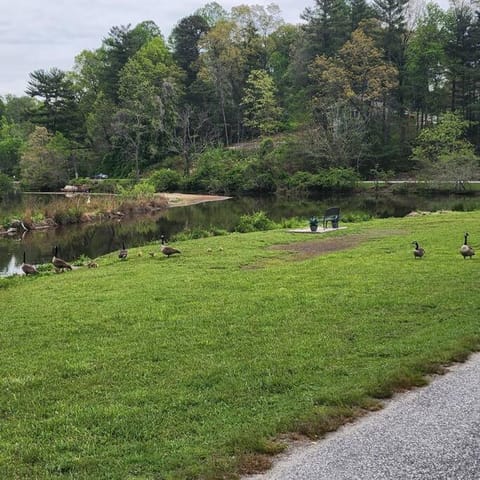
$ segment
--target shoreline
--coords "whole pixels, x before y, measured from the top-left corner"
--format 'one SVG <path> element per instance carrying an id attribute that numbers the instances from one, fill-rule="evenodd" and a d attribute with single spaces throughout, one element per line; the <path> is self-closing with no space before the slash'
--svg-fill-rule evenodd
<path id="1" fill-rule="evenodd" d="M 154 196 L 166 199 L 166 206 L 159 208 L 153 208 L 149 210 L 151 212 L 157 210 L 187 206 L 215 201 L 224 201 L 233 197 L 226 196 L 199 194 L 171 193 L 159 193 Z M 6 228 L 0 227 L 0 237 L 9 236 L 14 236 L 27 231 L 35 231 L 55 228 L 59 225 L 51 218 L 44 218 L 41 222 L 33 223 L 28 222 L 28 226 L 24 225 L 27 223 L 24 219 L 12 219 L 10 227 Z M 104 212 L 100 215 L 92 216 L 86 213 L 82 216 L 82 220 L 76 223 L 103 221 L 102 214 L 109 218 L 115 217 L 120 218 L 135 215 L 135 213 L 113 212 Z M 63 192 L 48 192 L 49 194 L 60 195 L 64 195 L 66 198 L 76 196 L 89 196 L 95 194 L 85 193 L 78 193 L 70 194 Z M 111 195 L 109 194 L 96 194 L 97 195 Z M 141 213 L 149 213 L 147 211 Z"/>

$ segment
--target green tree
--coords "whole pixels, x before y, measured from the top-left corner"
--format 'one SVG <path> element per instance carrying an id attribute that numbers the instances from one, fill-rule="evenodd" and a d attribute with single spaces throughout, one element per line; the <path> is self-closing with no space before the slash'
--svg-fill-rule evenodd
<path id="1" fill-rule="evenodd" d="M 51 132 L 61 132 L 65 135 L 72 137 L 81 128 L 82 120 L 80 117 L 73 83 L 65 71 L 55 68 L 48 70 L 41 69 L 30 73 L 30 79 L 27 86 L 26 92 L 29 96 L 41 99 L 41 107 L 37 109 L 33 118 L 34 122 L 44 126 Z"/>
<path id="2" fill-rule="evenodd" d="M 173 48 L 173 56 L 177 64 L 186 72 L 185 85 L 187 89 L 197 78 L 199 67 L 198 59 L 200 54 L 199 41 L 203 35 L 207 33 L 210 28 L 205 18 L 199 15 L 192 15 L 182 19 L 174 28 L 170 37 L 170 42 Z"/>
<path id="3" fill-rule="evenodd" d="M 12 95 L 6 95 L 4 101 L 4 116 L 7 122 L 19 125 L 31 124 L 32 114 L 34 115 L 36 110 L 40 107 L 39 101 L 34 98 L 27 96 L 22 96 L 20 97 Z"/>
<path id="4" fill-rule="evenodd" d="M 460 111 L 464 117 L 471 122 L 469 129 L 471 138 L 475 139 L 475 144 L 480 142 L 480 103 L 478 93 L 478 87 L 480 80 L 480 72 L 478 67 L 480 63 L 480 53 L 479 49 L 480 39 L 480 17 L 478 13 L 476 3 L 472 1 L 459 2 L 455 1 L 447 13 L 446 20 L 447 40 L 445 48 L 446 53 L 447 77 L 451 93 L 450 98 L 450 107 L 452 111 Z"/>
<path id="5" fill-rule="evenodd" d="M 304 12 L 301 16 L 306 22 L 303 28 L 307 36 L 308 42 L 309 57 L 313 58 L 317 55 L 324 55 L 329 56 L 334 55 L 349 37 L 351 31 L 350 27 L 351 23 L 349 16 L 349 8 L 345 0 L 315 0 L 315 6 L 312 8 L 306 8 Z"/>
<path id="6" fill-rule="evenodd" d="M 461 116 L 452 112 L 448 112 L 441 115 L 437 124 L 421 130 L 417 137 L 417 145 L 413 150 L 412 155 L 415 160 L 429 164 L 433 164 L 439 161 L 440 157 L 452 155 L 467 156 L 474 154 L 474 146 L 466 139 L 465 135 L 469 122 L 461 118 Z"/>
<path id="7" fill-rule="evenodd" d="M 22 148 L 24 144 L 23 133 L 18 125 L 7 122 L 5 117 L 0 119 L 0 172 L 1 172 L 10 176 L 18 175 L 19 171 L 19 166 Z"/>
<path id="8" fill-rule="evenodd" d="M 316 58 L 311 67 L 311 77 L 316 86 L 316 93 L 313 100 L 313 106 L 321 111 L 324 104 L 328 105 L 332 100 L 336 103 L 340 101 L 349 103 L 353 109 L 367 120 L 373 114 L 377 114 L 387 100 L 388 96 L 397 85 L 397 69 L 384 60 L 382 52 L 375 46 L 374 41 L 361 30 L 357 29 L 352 35 L 351 39 L 340 49 L 338 56 L 329 58 L 323 55 Z"/>
<path id="9" fill-rule="evenodd" d="M 420 169 L 431 179 L 455 181 L 466 181 L 479 178 L 480 170 L 480 158 L 475 155 L 473 146 L 466 138 L 466 132 L 469 122 L 453 112 L 448 112 L 441 116 L 437 124 L 422 130 L 417 137 L 417 144 L 413 150 L 412 157 Z"/>
<path id="10" fill-rule="evenodd" d="M 244 124 L 258 132 L 262 135 L 266 135 L 274 133 L 278 131 L 280 127 L 280 119 L 282 112 L 276 99 L 276 88 L 272 79 L 265 70 L 253 70 L 250 74 L 247 80 L 242 103 L 244 111 Z"/>
<path id="11" fill-rule="evenodd" d="M 240 47 L 233 39 L 236 26 L 233 22 L 225 21 L 219 21 L 201 40 L 202 53 L 200 57 L 201 65 L 199 75 L 203 81 L 212 85 L 216 95 L 218 110 L 217 122 L 222 126 L 224 143 L 227 145 L 231 142 L 232 122 L 235 126 L 237 111 L 236 94 L 242 86 L 245 64 L 245 60 Z"/>
<path id="12" fill-rule="evenodd" d="M 219 21 L 224 21 L 229 19 L 228 13 L 219 3 L 215 2 L 209 2 L 201 8 L 197 9 L 193 14 L 203 17 L 205 21 L 206 21 L 210 28 L 214 27 Z"/>
<path id="13" fill-rule="evenodd" d="M 58 133 L 54 136 L 48 132 L 46 128 L 38 126 L 30 135 L 20 161 L 21 177 L 21 181 L 26 188 L 37 190 L 56 190 L 64 186 L 69 177 L 68 170 L 68 150 L 67 143 L 64 137 Z"/>
<path id="14" fill-rule="evenodd" d="M 382 25 L 382 46 L 385 53 L 385 57 L 388 62 L 395 66 L 398 72 L 398 82 L 394 98 L 397 101 L 390 103 L 396 110 L 400 118 L 404 117 L 405 105 L 405 72 L 406 50 L 410 31 L 407 27 L 407 11 L 410 0 L 373 0 L 373 6 Z M 385 140 L 389 131 L 389 125 L 385 123 L 383 128 Z M 405 125 L 402 125 L 402 137 L 401 142 L 404 142 L 404 131 Z"/>
<path id="15" fill-rule="evenodd" d="M 374 9 L 369 5 L 366 0 L 350 0 L 349 4 L 350 12 L 350 17 L 351 21 L 350 28 L 352 32 L 358 28 L 363 21 L 374 17 L 375 13 Z"/>
<path id="16" fill-rule="evenodd" d="M 265 7 L 258 5 L 247 6 L 246 4 L 231 8 L 231 19 L 236 24 L 235 35 L 235 40 L 242 50 L 247 70 L 266 69 L 268 60 L 268 49 L 267 47 L 269 35 L 285 23 L 280 15 L 280 10 L 278 6 L 273 3 Z"/>
<path id="17" fill-rule="evenodd" d="M 441 8 L 434 4 L 429 4 L 424 15 L 420 18 L 415 31 L 409 41 L 406 53 L 406 93 L 408 97 L 411 111 L 417 114 L 416 122 L 417 128 L 422 128 L 437 115 L 446 108 L 448 95 L 445 78 L 446 70 L 446 58 L 445 53 L 446 35 L 445 26 L 446 14 Z"/>
<path id="18" fill-rule="evenodd" d="M 332 162 L 332 156 L 336 155 L 342 159 L 343 165 L 355 166 L 358 170 L 363 160 L 362 155 L 370 147 L 361 143 L 369 137 L 374 138 L 378 125 L 379 117 L 385 125 L 388 99 L 397 84 L 397 69 L 385 61 L 382 51 L 377 48 L 374 41 L 361 29 L 357 29 L 335 57 L 318 56 L 311 66 L 311 78 L 315 89 L 312 104 L 314 117 L 318 126 L 315 131 L 320 133 L 316 136 L 325 137 L 319 141 L 325 145 L 317 150 L 329 153 L 325 161 Z M 354 148 L 348 148 L 349 141 Z"/>
<path id="19" fill-rule="evenodd" d="M 138 24 L 132 29 L 130 25 L 124 26 L 115 26 L 110 29 L 109 34 L 103 41 L 99 53 L 102 63 L 102 68 L 100 74 L 100 87 L 108 99 L 112 101 L 116 104 L 119 100 L 119 88 L 120 72 L 137 51 L 154 38 L 161 37 L 161 32 L 154 22 L 150 21 L 146 21 Z"/>
<path id="20" fill-rule="evenodd" d="M 178 67 L 174 64 L 173 59 L 162 38 L 158 37 L 153 39 L 141 48 L 127 63 L 121 73 L 119 93 L 120 97 L 120 107 L 114 117 L 115 143 L 118 147 L 127 146 L 124 154 L 127 158 L 133 155 L 135 172 L 138 178 L 140 168 L 167 154 L 173 140 L 174 132 L 177 122 L 177 110 L 181 73 Z"/>

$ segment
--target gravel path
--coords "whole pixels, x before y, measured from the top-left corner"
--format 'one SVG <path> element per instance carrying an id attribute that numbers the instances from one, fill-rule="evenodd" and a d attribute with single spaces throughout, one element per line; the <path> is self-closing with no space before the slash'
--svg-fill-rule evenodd
<path id="1" fill-rule="evenodd" d="M 446 375 L 436 377 L 428 386 L 398 395 L 386 404 L 383 410 L 370 414 L 354 423 L 343 427 L 319 441 L 297 448 L 279 458 L 272 469 L 264 474 L 247 476 L 245 480 L 385 480 L 393 479 L 410 480 L 480 480 L 480 353 L 471 356 L 468 362 L 452 367 Z"/>

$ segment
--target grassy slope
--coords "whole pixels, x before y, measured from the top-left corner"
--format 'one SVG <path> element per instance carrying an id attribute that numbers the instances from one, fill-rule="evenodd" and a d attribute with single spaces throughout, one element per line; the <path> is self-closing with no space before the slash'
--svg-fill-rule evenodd
<path id="1" fill-rule="evenodd" d="M 128 261 L 119 262 L 114 254 L 100 259 L 100 268 L 32 278 L 23 277 L 0 282 L 0 299 L 3 313 L 0 356 L 0 478 L 184 479 L 191 478 L 220 478 L 221 472 L 234 472 L 242 453 L 275 449 L 267 440 L 279 432 L 298 431 L 314 435 L 329 427 L 329 416 L 351 415 L 355 407 L 368 407 L 374 397 L 387 397 L 395 388 L 422 383 L 422 375 L 439 364 L 462 356 L 479 345 L 478 259 L 464 261 L 458 253 L 466 229 L 474 242 L 480 237 L 480 211 L 415 218 L 379 220 L 353 225 L 328 236 L 366 234 L 363 243 L 352 249 L 294 262 L 292 252 L 267 249 L 270 244 L 305 241 L 306 237 L 279 231 L 225 236 L 178 243 L 183 256 L 168 258 L 145 255 L 153 248 L 145 247 L 140 258 L 132 248 Z M 417 240 L 428 250 L 425 259 L 413 260 L 410 241 Z M 323 242 L 328 237 L 319 235 L 307 239 Z"/>

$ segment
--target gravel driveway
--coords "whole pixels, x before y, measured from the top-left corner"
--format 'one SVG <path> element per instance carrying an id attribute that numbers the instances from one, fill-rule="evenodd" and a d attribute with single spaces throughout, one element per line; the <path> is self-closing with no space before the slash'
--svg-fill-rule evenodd
<path id="1" fill-rule="evenodd" d="M 328 435 L 323 439 L 295 449 L 279 457 L 272 469 L 264 474 L 245 476 L 244 480 L 387 480 L 392 479 L 411 480 L 480 480 L 480 353 L 471 356 L 466 363 L 453 366 L 446 375 L 435 377 L 428 386 L 397 395 L 394 399 L 388 402 L 383 410 L 371 414 Z"/>

